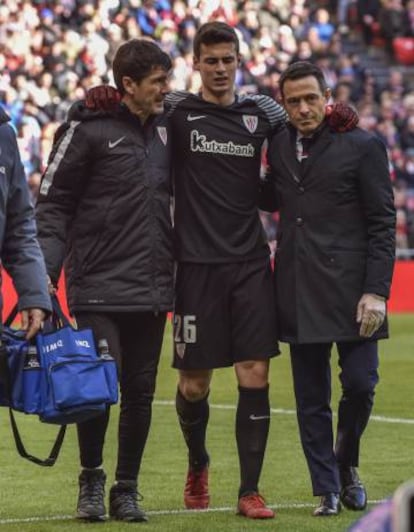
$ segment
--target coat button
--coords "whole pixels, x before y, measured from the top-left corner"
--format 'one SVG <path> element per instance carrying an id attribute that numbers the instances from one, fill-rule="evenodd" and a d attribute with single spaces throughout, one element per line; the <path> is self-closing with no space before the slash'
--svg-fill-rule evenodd
<path id="1" fill-rule="evenodd" d="M 296 221 L 297 226 L 302 226 L 304 222 L 303 218 L 299 217 L 298 218 L 297 216 Z"/>

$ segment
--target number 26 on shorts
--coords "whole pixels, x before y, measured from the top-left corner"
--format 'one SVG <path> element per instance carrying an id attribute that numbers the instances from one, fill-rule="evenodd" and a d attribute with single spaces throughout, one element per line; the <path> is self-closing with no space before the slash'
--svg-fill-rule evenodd
<path id="1" fill-rule="evenodd" d="M 196 343 L 197 339 L 196 316 L 194 315 L 183 315 L 174 314 L 174 343 Z"/>

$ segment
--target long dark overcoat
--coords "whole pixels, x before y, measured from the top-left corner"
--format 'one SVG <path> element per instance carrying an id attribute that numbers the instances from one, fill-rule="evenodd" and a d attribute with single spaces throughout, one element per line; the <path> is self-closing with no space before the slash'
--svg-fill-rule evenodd
<path id="1" fill-rule="evenodd" d="M 275 266 L 275 279 L 279 334 L 282 341 L 293 343 L 312 343 L 360 340 L 359 325 L 356 321 L 357 305 L 363 293 L 373 293 L 389 298 L 395 254 L 395 211 L 386 150 L 382 142 L 371 134 L 358 128 L 347 133 L 335 133 L 325 125 L 317 135 L 306 162 L 301 164 L 297 160 L 295 144 L 296 133 L 289 127 L 275 136 L 269 145 L 268 158 L 275 185 L 280 218 Z M 373 338 L 383 338 L 389 336 L 386 322 Z"/>

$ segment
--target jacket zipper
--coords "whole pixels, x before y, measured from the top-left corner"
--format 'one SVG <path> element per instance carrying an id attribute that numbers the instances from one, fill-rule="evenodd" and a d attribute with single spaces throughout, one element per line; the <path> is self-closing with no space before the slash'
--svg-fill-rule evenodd
<path id="1" fill-rule="evenodd" d="M 153 311 L 155 316 L 158 316 L 160 309 L 160 296 L 158 286 L 156 282 L 156 277 L 155 272 L 157 241 L 156 236 L 156 232 L 154 196 L 154 184 L 150 181 L 148 189 L 149 193 L 149 202 L 150 232 L 152 236 L 151 263 L 151 279 L 153 302 Z M 145 158 L 147 160 L 150 153 L 149 142 L 148 143 L 147 131 L 144 132 L 145 146 Z"/>

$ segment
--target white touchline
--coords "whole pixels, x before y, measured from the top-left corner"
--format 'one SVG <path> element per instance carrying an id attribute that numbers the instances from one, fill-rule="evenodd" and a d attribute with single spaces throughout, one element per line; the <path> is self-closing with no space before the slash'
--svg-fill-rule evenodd
<path id="1" fill-rule="evenodd" d="M 177 515 L 190 515 L 196 513 L 207 513 L 236 512 L 236 507 L 230 506 L 232 507 L 215 507 L 203 510 L 170 509 L 168 510 L 149 510 L 145 512 L 148 516 Z M 79 520 L 76 519 L 74 515 L 56 515 L 54 516 L 37 516 L 22 518 L 6 518 L 0 519 L 0 526 L 5 525 L 22 523 L 45 522 L 49 521 L 70 520 L 79 523 Z M 288 503 L 274 504 L 267 504 L 268 507 L 278 510 L 283 510 L 307 508 L 313 508 L 316 503 L 306 503 L 286 502 Z M 372 500 L 368 501 L 368 505 L 374 505 L 385 501 L 385 499 L 380 500 Z"/>
<path id="2" fill-rule="evenodd" d="M 371 415 L 369 420 L 386 423 L 403 424 L 414 424 L 414 419 L 408 418 L 396 418 L 384 416 L 376 415 Z M 272 408 L 271 411 L 272 414 L 290 415 L 296 415 L 296 411 L 292 409 L 280 409 Z M 216 409 L 227 410 L 235 410 L 237 406 L 228 404 L 210 404 L 210 408 Z M 157 406 L 175 406 L 175 402 L 168 400 L 155 400 L 153 404 Z"/>
<path id="3" fill-rule="evenodd" d="M 209 513 L 235 511 L 235 507 L 219 507 L 203 510 L 191 510 L 181 509 L 159 510 L 150 510 L 145 512 L 150 516 L 165 515 L 182 515 L 191 514 L 197 512 Z M 64 520 L 75 520 L 75 517 L 70 515 L 54 516 L 36 516 L 24 518 L 6 518 L 0 519 L 0 526 L 4 525 L 21 523 L 42 522 Z M 376 415 L 373 415 L 369 418 L 377 422 L 403 424 L 414 424 L 414 419 L 404 418 L 395 418 Z M 310 508 L 314 507 L 314 503 L 302 503 L 290 502 L 292 503 L 268 504 L 270 508 L 282 510 L 284 509 L 305 508 Z M 292 409 L 271 409 L 271 413 L 285 415 L 296 415 L 296 411 Z M 226 410 L 235 410 L 237 406 L 226 404 L 210 404 L 211 408 Z M 153 404 L 157 406 L 175 406 L 175 402 L 170 400 L 155 400 Z M 369 500 L 368 505 L 374 505 L 385 501 L 383 500 Z"/>

